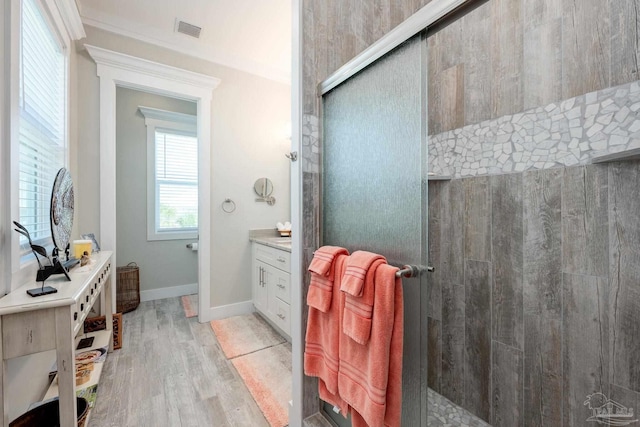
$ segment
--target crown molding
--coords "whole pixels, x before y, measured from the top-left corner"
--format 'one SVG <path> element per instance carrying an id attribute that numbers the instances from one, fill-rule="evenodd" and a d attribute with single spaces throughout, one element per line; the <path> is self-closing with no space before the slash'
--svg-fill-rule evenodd
<path id="1" fill-rule="evenodd" d="M 182 123 L 183 124 L 191 126 L 196 127 L 197 123 L 197 119 L 196 115 L 182 113 L 143 106 L 139 106 L 138 108 L 145 118 L 145 120 L 149 119 L 161 121 Z"/>
<path id="2" fill-rule="evenodd" d="M 109 22 L 105 22 L 105 16 L 92 8 L 83 7 L 81 17 L 84 24 L 119 35 L 164 48 L 192 57 L 238 70 L 281 83 L 291 84 L 291 73 L 280 69 L 236 56 L 205 48 L 201 45 L 187 39 L 182 42 L 171 41 L 164 39 L 160 33 L 152 34 L 144 34 L 130 30 L 135 27 L 130 21 L 113 15 L 106 15 Z"/>
<path id="3" fill-rule="evenodd" d="M 86 37 L 86 35 L 79 11 L 75 0 L 54 0 L 69 35 L 72 40 L 79 40 Z"/>
<path id="4" fill-rule="evenodd" d="M 199 87 L 205 87 L 213 90 L 220 84 L 221 80 L 217 78 L 202 74 L 151 61 L 125 54 L 85 44 L 85 47 L 94 61 L 99 65 L 105 65 L 127 71 L 137 73 L 141 73 L 177 82 L 191 85 Z"/>

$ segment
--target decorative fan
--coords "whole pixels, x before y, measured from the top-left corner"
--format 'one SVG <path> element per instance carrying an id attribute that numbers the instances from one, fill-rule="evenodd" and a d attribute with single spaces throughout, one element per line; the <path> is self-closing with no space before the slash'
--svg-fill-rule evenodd
<path id="1" fill-rule="evenodd" d="M 58 172 L 54 181 L 51 198 L 50 223 L 54 248 L 50 258 L 44 247 L 34 244 L 26 227 L 14 220 L 15 231 L 27 237 L 39 267 L 36 276 L 36 282 L 42 282 L 41 288 L 27 289 L 27 294 L 33 297 L 48 295 L 57 292 L 57 288 L 49 286 L 44 286 L 45 281 L 53 274 L 64 274 L 67 280 L 71 280 L 67 269 L 79 261 L 68 259 L 68 247 L 73 223 L 74 205 L 74 195 L 72 179 L 69 173 L 65 168 L 61 168 Z M 60 261 L 59 254 L 60 250 L 65 251 L 67 255 L 64 263 Z M 38 255 L 47 260 L 48 264 L 43 265 Z"/>
<path id="2" fill-rule="evenodd" d="M 74 206 L 74 194 L 72 178 L 70 174 L 66 168 L 61 168 L 58 172 L 55 179 L 52 191 L 51 199 L 50 220 L 53 243 L 58 250 L 65 251 L 69 243 L 73 224 Z"/>

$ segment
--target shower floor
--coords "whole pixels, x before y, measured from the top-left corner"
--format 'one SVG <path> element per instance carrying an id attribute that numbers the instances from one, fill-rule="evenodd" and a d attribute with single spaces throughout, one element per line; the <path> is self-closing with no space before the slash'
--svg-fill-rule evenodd
<path id="1" fill-rule="evenodd" d="M 489 424 L 462 408 L 456 405 L 447 399 L 431 389 L 428 389 L 428 421 L 427 425 L 430 427 L 491 427 Z"/>

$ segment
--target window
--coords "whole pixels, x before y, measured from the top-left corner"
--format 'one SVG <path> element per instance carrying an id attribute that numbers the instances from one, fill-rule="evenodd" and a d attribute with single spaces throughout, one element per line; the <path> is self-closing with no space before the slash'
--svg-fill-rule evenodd
<path id="1" fill-rule="evenodd" d="M 51 236 L 49 217 L 51 190 L 56 174 L 60 168 L 65 166 L 67 155 L 67 116 L 66 111 L 67 99 L 66 72 L 67 66 L 66 55 L 60 41 L 35 0 L 23 0 L 21 12 L 19 64 L 18 131 L 19 158 L 18 175 L 18 221 L 28 229 L 32 238 L 40 244 L 49 244 Z M 20 241 L 23 256 L 27 251 L 27 239 L 21 236 Z"/>
<path id="2" fill-rule="evenodd" d="M 197 239 L 198 229 L 198 143 L 195 122 L 195 116 L 144 107 L 139 107 L 144 116 L 147 129 L 148 168 L 147 203 L 147 240 Z"/>

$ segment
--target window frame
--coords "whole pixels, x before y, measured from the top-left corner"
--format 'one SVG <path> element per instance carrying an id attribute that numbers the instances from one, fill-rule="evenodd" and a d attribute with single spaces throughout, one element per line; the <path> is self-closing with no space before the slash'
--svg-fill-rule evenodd
<path id="1" fill-rule="evenodd" d="M 157 203 L 156 194 L 156 171 L 155 164 L 156 130 L 168 132 L 174 131 L 177 134 L 192 136 L 197 139 L 197 117 L 194 115 L 175 112 L 148 107 L 139 106 L 139 109 L 145 118 L 145 122 L 147 133 L 147 241 L 158 241 L 179 240 L 198 239 L 198 229 L 191 231 L 178 230 L 174 231 L 157 231 L 156 222 Z"/>
<path id="2" fill-rule="evenodd" d="M 20 131 L 20 79 L 22 17 L 22 12 L 24 0 L 15 1 L 10 2 L 9 61 L 9 123 L 9 134 L 10 146 L 9 150 L 10 170 L 9 182 L 10 192 L 10 220 L 19 220 L 19 207 L 20 143 L 19 135 Z M 70 72 L 70 53 L 72 40 L 65 25 L 64 17 L 53 0 L 33 0 L 43 17 L 53 39 L 58 45 L 63 56 L 65 85 L 64 92 L 65 96 L 64 105 L 64 152 L 63 159 L 64 167 L 69 167 L 70 161 L 70 101 L 71 95 Z M 20 235 L 10 228 L 11 256 L 11 289 L 33 278 L 33 273 L 37 267 L 37 263 L 30 250 L 24 250 L 20 245 Z M 46 242 L 47 249 L 51 251 L 52 243 L 50 237 Z"/>

